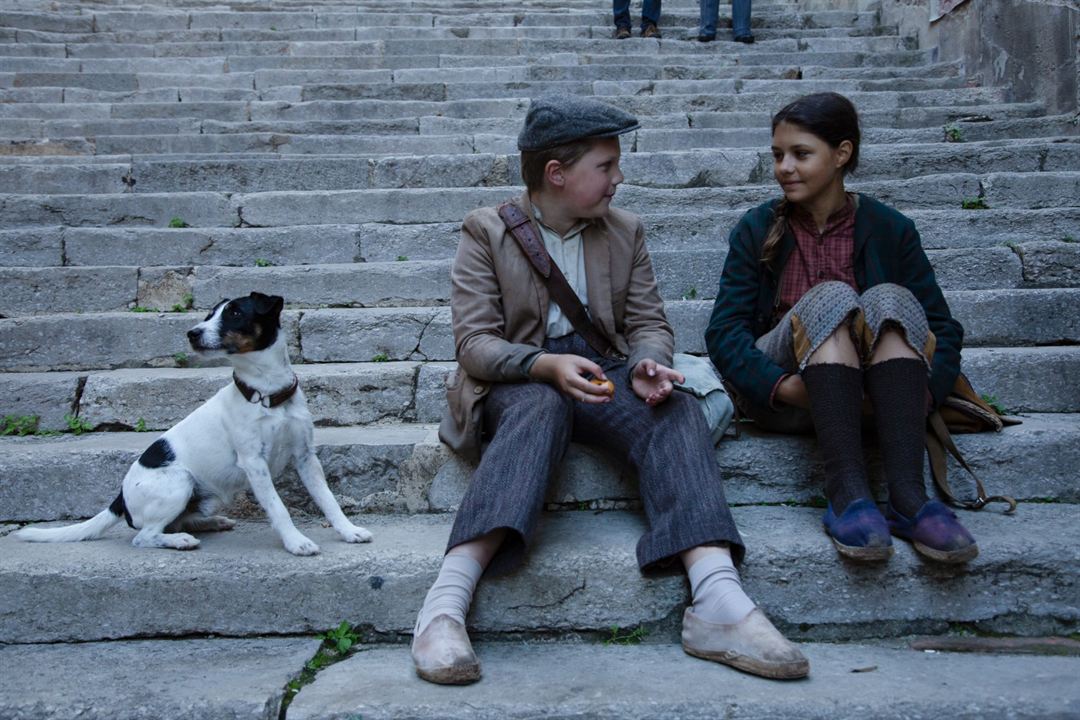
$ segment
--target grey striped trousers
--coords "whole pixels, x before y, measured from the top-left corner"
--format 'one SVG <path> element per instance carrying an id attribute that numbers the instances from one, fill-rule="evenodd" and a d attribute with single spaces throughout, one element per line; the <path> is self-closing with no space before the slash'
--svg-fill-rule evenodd
<path id="1" fill-rule="evenodd" d="M 484 405 L 484 427 L 492 437 L 459 508 L 447 549 L 501 528 L 510 530 L 487 571 L 493 574 L 509 571 L 519 564 L 530 545 L 549 481 L 571 441 L 600 446 L 637 470 L 641 497 L 649 527 L 637 544 L 637 559 L 642 570 L 674 559 L 680 552 L 704 544 L 728 542 L 737 563 L 745 551 L 727 504 L 709 432 L 695 397 L 676 391 L 662 404 L 652 409 L 633 393 L 626 364 L 600 359 L 576 333 L 545 342 L 548 352 L 578 354 L 597 361 L 617 387 L 611 403 L 593 405 L 572 401 L 547 383 L 501 383 L 493 385 Z"/>

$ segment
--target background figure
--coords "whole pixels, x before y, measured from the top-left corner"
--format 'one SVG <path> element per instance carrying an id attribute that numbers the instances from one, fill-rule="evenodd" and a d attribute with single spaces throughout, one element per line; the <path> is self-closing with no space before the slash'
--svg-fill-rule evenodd
<path id="1" fill-rule="evenodd" d="M 641 36 L 660 39 L 661 35 L 658 26 L 661 10 L 661 0 L 643 0 L 641 23 Z M 613 9 L 616 39 L 625 39 L 630 37 L 632 23 L 630 13 L 630 0 L 613 0 Z M 746 0 L 748 9 L 750 0 Z"/>
<path id="2" fill-rule="evenodd" d="M 736 42 L 753 43 L 755 39 L 751 32 L 750 26 L 751 14 L 751 0 L 732 0 L 732 19 L 733 37 Z M 698 40 L 702 42 L 712 42 L 716 37 L 720 0 L 700 0 L 700 20 Z"/>

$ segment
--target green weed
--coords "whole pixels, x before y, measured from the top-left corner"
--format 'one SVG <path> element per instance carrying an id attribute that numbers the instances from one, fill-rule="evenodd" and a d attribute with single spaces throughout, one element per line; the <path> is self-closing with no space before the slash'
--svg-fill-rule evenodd
<path id="1" fill-rule="evenodd" d="M 390 360 L 389 356 L 385 353 L 378 353 L 372 357 L 370 362 L 387 362 Z"/>
<path id="2" fill-rule="evenodd" d="M 959 126 L 952 124 L 943 127 L 945 141 L 951 143 L 958 143 L 963 142 L 963 137 L 962 132 Z"/>
<path id="3" fill-rule="evenodd" d="M 183 352 L 178 352 L 173 355 L 174 361 L 178 367 L 184 367 L 188 366 L 189 358 L 187 354 Z"/>
<path id="4" fill-rule="evenodd" d="M 989 209 L 989 207 L 986 203 L 984 198 L 980 197 L 975 198 L 966 198 L 962 200 L 961 205 L 962 209 L 969 210 L 980 210 Z"/>
<path id="5" fill-rule="evenodd" d="M 404 255 L 398 255 L 396 259 L 397 261 L 402 262 L 407 261 L 409 260 L 408 256 Z"/>
<path id="6" fill-rule="evenodd" d="M 685 300 L 695 300 L 698 295 L 698 291 L 696 287 L 691 287 L 683 294 L 682 299 Z"/>
<path id="7" fill-rule="evenodd" d="M 312 682 L 319 671 L 330 665 L 345 659 L 360 641 L 360 637 L 347 621 L 343 621 L 336 627 L 316 636 L 323 641 L 317 652 L 305 665 L 299 677 L 295 678 L 287 683 L 282 705 L 282 712 L 289 705 L 299 691 L 306 685 Z"/>
<path id="8" fill-rule="evenodd" d="M 610 626 L 610 636 L 603 641 L 604 645 L 633 645 L 640 644 L 643 639 L 648 635 L 648 631 L 644 626 L 640 626 L 629 631 L 625 631 L 617 625 Z"/>
<path id="9" fill-rule="evenodd" d="M 75 435 L 79 435 L 93 431 L 94 426 L 84 419 L 74 415 L 66 414 L 64 418 L 68 431 Z"/>
<path id="10" fill-rule="evenodd" d="M 136 305 L 130 309 L 131 312 L 136 313 L 150 313 L 157 312 L 157 309 L 143 306 Z"/>
<path id="11" fill-rule="evenodd" d="M 1076 243 L 1080 242 L 1077 238 L 1071 235 L 1065 235 L 1061 240 L 1062 242 L 1069 243 Z"/>
<path id="12" fill-rule="evenodd" d="M 147 432 L 148 430 L 146 422 L 143 418 L 139 418 L 136 423 L 134 427 L 134 431 L 139 432 Z"/>
<path id="13" fill-rule="evenodd" d="M 987 394 L 980 394 L 981 399 L 985 402 L 998 413 L 1003 415 L 1008 413 L 1005 407 L 996 396 Z"/>
<path id="14" fill-rule="evenodd" d="M 39 429 L 40 417 L 35 415 L 18 416 L 18 415 L 5 415 L 0 422 L 0 436 L 24 436 L 37 434 Z"/>
<path id="15" fill-rule="evenodd" d="M 180 303 L 174 304 L 171 309 L 172 312 L 185 312 L 193 307 L 193 295 L 190 293 L 186 293 L 183 297 Z"/>
<path id="16" fill-rule="evenodd" d="M 256 258 L 254 262 L 256 267 L 270 267 L 274 265 L 271 261 L 261 258 Z"/>
<path id="17" fill-rule="evenodd" d="M 169 220 L 168 226 L 169 228 L 178 229 L 190 227 L 190 225 L 180 217 L 174 217 Z"/>

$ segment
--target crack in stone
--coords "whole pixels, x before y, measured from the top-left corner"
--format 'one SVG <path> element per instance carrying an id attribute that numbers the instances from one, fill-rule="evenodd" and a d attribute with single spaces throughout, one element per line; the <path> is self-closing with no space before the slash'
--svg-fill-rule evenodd
<path id="1" fill-rule="evenodd" d="M 576 594 L 586 589 L 587 581 L 583 579 L 581 585 L 573 589 L 568 593 L 557 600 L 550 603 L 542 604 L 525 604 L 513 606 L 507 608 L 511 610 L 524 609 L 543 609 L 553 607 L 560 605 Z"/>

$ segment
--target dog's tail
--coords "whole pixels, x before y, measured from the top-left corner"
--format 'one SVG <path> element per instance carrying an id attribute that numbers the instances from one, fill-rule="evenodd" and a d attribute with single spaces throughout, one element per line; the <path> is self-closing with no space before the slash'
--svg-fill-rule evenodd
<path id="1" fill-rule="evenodd" d="M 14 533 L 15 537 L 28 542 L 73 542 L 100 538 L 105 532 L 121 520 L 127 513 L 122 491 L 109 507 L 90 519 L 78 524 L 55 528 L 25 527 Z"/>

